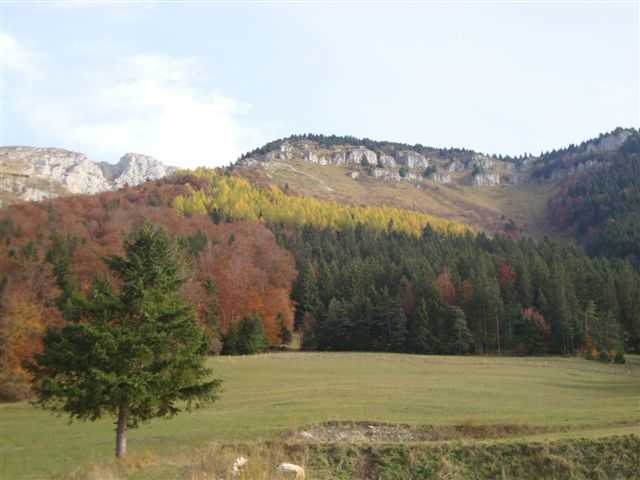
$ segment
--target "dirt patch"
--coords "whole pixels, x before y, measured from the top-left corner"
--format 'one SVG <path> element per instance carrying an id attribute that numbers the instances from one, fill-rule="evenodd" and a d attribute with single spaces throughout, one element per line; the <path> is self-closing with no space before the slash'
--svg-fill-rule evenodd
<path id="1" fill-rule="evenodd" d="M 396 443 L 457 440 L 468 439 L 480 440 L 549 432 L 559 430 L 546 427 L 540 427 L 512 424 L 479 425 L 471 423 L 456 425 L 434 426 L 430 425 L 420 426 L 415 426 L 403 424 L 392 424 L 377 422 L 329 422 L 306 427 L 286 434 L 284 438 L 288 441 L 308 443 Z"/>

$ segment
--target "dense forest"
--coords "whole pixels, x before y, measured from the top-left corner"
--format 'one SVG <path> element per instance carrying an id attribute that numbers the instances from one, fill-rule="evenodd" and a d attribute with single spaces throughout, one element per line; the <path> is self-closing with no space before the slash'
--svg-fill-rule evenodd
<path id="1" fill-rule="evenodd" d="M 296 305 L 296 326 L 303 331 L 306 348 L 405 351 L 440 353 L 494 352 L 535 353 L 574 353 L 580 350 L 612 351 L 637 350 L 640 336 L 640 301 L 635 298 L 640 290 L 638 274 L 629 263 L 587 257 L 574 248 L 560 246 L 552 242 L 519 241 L 473 233 L 459 225 L 404 210 L 353 206 L 287 195 L 276 188 L 261 189 L 242 179 L 201 170 L 198 177 L 211 183 L 209 187 L 177 197 L 173 205 L 185 215 L 208 212 L 214 221 L 220 222 L 244 219 L 264 221 L 277 235 L 281 245 L 296 256 L 298 275 L 292 297 Z"/>
<path id="2" fill-rule="evenodd" d="M 640 262 L 640 134 L 635 134 L 625 142 L 619 152 L 607 158 L 606 170 L 596 169 L 569 180 L 562 190 L 551 200 L 548 209 L 551 221 L 560 227 L 571 230 L 577 237 L 583 239 L 590 254 L 624 258 L 628 257 L 637 264 Z"/>
<path id="3" fill-rule="evenodd" d="M 581 164 L 590 163 L 606 166 L 609 160 L 609 155 L 613 155 L 617 150 L 610 153 L 606 153 L 599 150 L 596 146 L 607 139 L 616 136 L 625 134 L 630 136 L 620 149 L 628 153 L 637 148 L 637 144 L 640 133 L 637 129 L 624 129 L 619 127 L 610 132 L 600 134 L 597 138 L 586 140 L 578 144 L 571 144 L 564 148 L 541 153 L 536 159 L 533 167 L 532 176 L 534 179 L 545 180 L 552 178 L 554 171 L 561 169 L 569 169 L 574 168 L 578 169 Z"/>
<path id="4" fill-rule="evenodd" d="M 114 192 L 15 205 L 0 211 L 0 398 L 19 398 L 27 395 L 29 376 L 23 364 L 39 351 L 45 330 L 83 317 L 73 306 L 103 278 L 117 285 L 102 259 L 122 253 L 122 234 L 145 220 L 164 227 L 178 242 L 190 267 L 183 289 L 209 339 L 210 353 L 248 353 L 289 342 L 294 328 L 302 335 L 303 348 L 326 350 L 362 350 L 449 354 L 482 353 L 533 354 L 551 353 L 609 357 L 640 349 L 640 274 L 627 259 L 590 258 L 575 248 L 544 241 L 489 238 L 462 225 L 417 212 L 392 208 L 354 206 L 295 196 L 275 188 L 261 188 L 228 172 L 202 170 Z"/>
<path id="5" fill-rule="evenodd" d="M 296 324 L 303 330 L 306 347 L 333 350 L 375 350 L 450 354 L 500 352 L 523 354 L 572 354 L 578 352 L 637 350 L 640 345 L 640 277 L 628 262 L 589 258 L 570 247 L 562 247 L 550 241 L 513 240 L 501 237 L 490 239 L 483 234 L 447 235 L 426 227 L 420 238 L 398 232 L 378 234 L 363 226 L 339 231 L 307 227 L 294 229 L 274 227 L 280 242 L 296 255 L 299 274 L 292 295 L 297 305 Z"/>
<path id="6" fill-rule="evenodd" d="M 40 341 L 47 327 L 63 325 L 65 318 L 74 318 L 73 306 L 78 293 L 90 290 L 95 278 L 110 276 L 102 258 L 122 254 L 122 235 L 145 219 L 165 227 L 182 245 L 191 268 L 183 292 L 196 309 L 198 321 L 210 337 L 210 353 L 219 353 L 222 348 L 222 334 L 249 315 L 259 315 L 270 344 L 280 343 L 283 330 L 291 330 L 293 323 L 292 285 L 296 277 L 294 258 L 278 245 L 272 232 L 259 222 L 213 223 L 207 215 L 182 216 L 170 205 L 175 197 L 188 191 L 187 183 L 197 188 L 198 178 L 177 177 L 109 193 L 61 198 L 46 202 L 15 205 L 0 212 L 0 398 L 20 398 L 28 392 L 28 376 L 22 364 L 40 348 Z"/>

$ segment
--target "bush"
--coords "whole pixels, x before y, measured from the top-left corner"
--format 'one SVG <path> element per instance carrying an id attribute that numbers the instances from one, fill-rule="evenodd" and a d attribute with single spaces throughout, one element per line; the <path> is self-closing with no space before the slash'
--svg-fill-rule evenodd
<path id="1" fill-rule="evenodd" d="M 222 355 L 246 355 L 264 352 L 268 349 L 268 342 L 261 317 L 256 314 L 252 314 L 243 318 L 236 326 L 232 326 L 224 339 L 222 351 Z"/>
<path id="2" fill-rule="evenodd" d="M 31 393 L 29 378 L 22 371 L 7 371 L 0 374 L 0 402 L 13 402 L 27 399 Z"/>
<path id="3" fill-rule="evenodd" d="M 435 166 L 431 165 L 429 165 L 423 172 L 423 177 L 427 178 L 436 173 L 437 170 Z"/>
<path id="4" fill-rule="evenodd" d="M 287 345 L 292 341 L 292 333 L 285 323 L 283 316 L 280 314 L 278 314 L 278 319 L 280 330 L 280 335 L 282 344 Z"/>
<path id="5" fill-rule="evenodd" d="M 621 351 L 617 351 L 614 357 L 614 363 L 619 364 L 624 364 L 626 363 L 626 359 L 624 353 Z"/>
<path id="6" fill-rule="evenodd" d="M 600 352 L 599 355 L 598 359 L 603 362 L 607 363 L 610 361 L 610 357 L 608 352 L 604 350 Z"/>

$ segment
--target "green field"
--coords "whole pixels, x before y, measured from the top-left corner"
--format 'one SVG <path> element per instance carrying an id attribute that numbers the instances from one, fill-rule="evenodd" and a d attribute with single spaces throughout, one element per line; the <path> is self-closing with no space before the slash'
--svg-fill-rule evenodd
<path id="1" fill-rule="evenodd" d="M 619 434 L 640 433 L 640 357 L 630 356 L 626 365 L 605 364 L 576 358 L 515 358 L 416 356 L 396 354 L 338 353 L 279 353 L 248 357 L 220 357 L 209 360 L 216 374 L 224 380 L 224 392 L 220 401 L 205 409 L 170 420 L 156 420 L 131 433 L 128 441 L 132 456 L 172 457 L 212 441 L 243 442 L 273 438 L 285 431 L 320 422 L 360 420 L 421 425 L 514 424 L 549 428 L 547 433 L 523 434 L 518 438 L 539 441 L 575 437 L 597 437 Z M 109 459 L 112 454 L 114 437 L 112 420 L 68 425 L 67 420 L 36 409 L 26 403 L 0 405 L 0 479 L 47 478 L 52 474 L 69 471 L 87 463 Z"/>

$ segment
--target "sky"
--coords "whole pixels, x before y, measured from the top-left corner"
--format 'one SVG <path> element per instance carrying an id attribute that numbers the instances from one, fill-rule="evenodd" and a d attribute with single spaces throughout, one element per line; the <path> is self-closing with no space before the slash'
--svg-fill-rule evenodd
<path id="1" fill-rule="evenodd" d="M 638 2 L 497 2 L 333 2 L 174 2 L 170 1 L 122 2 L 72 0 L 60 2 L 0 2 L 0 145 L 27 145 L 65 148 L 85 153 L 92 160 L 115 162 L 127 151 L 152 155 L 165 163 L 183 167 L 227 165 L 240 154 L 272 140 L 299 132 L 347 135 L 441 147 L 464 147 L 488 153 L 512 154 L 537 153 L 588 139 L 618 127 L 640 126 L 640 10 Z"/>

